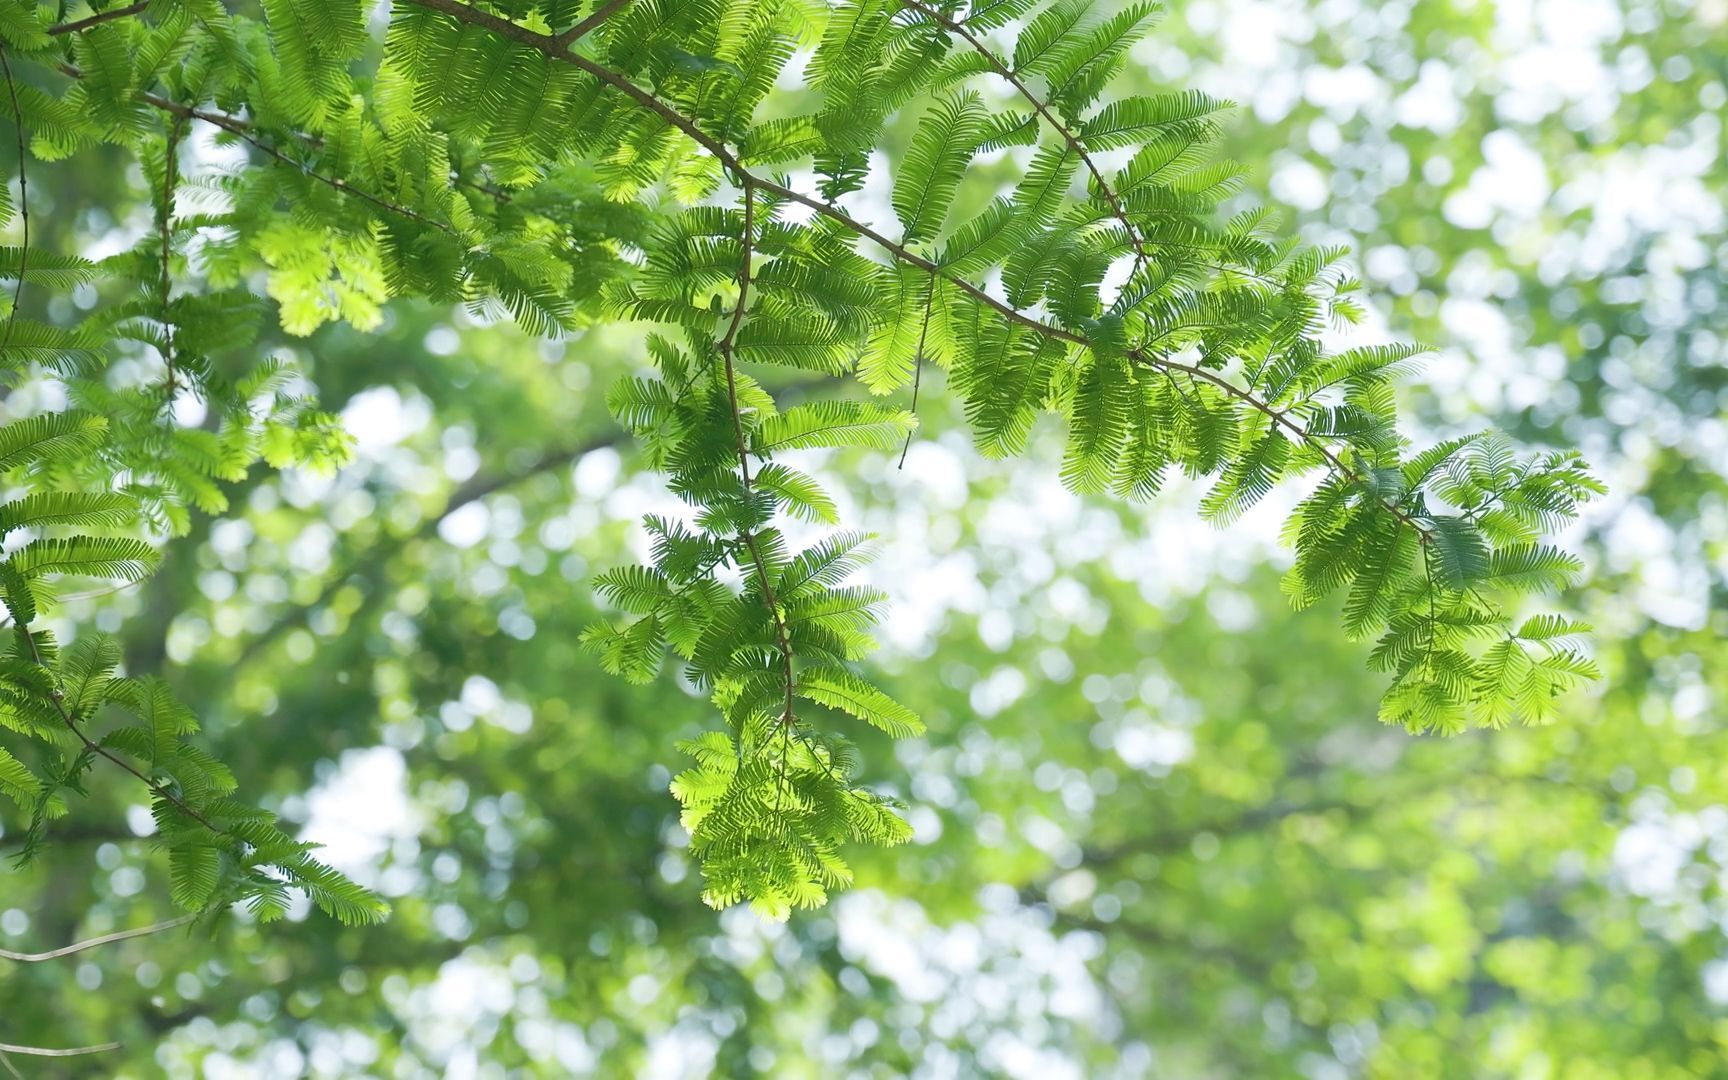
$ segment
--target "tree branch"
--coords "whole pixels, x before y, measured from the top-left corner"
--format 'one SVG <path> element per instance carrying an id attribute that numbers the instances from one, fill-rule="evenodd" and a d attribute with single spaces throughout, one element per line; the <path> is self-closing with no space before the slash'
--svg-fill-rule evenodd
<path id="1" fill-rule="evenodd" d="M 615 432 L 590 439 L 578 445 L 550 448 L 519 469 L 473 478 L 457 488 L 436 515 L 425 520 L 416 531 L 405 536 L 382 540 L 346 571 L 330 579 L 312 602 L 289 610 L 250 641 L 230 666 L 233 671 L 248 665 L 284 634 L 305 622 L 313 611 L 328 604 L 339 590 L 355 575 L 383 562 L 411 541 L 432 536 L 441 522 L 465 506 L 544 473 L 571 463 L 596 450 L 616 446 L 628 440 L 623 432 Z M 782 391 L 782 400 L 804 394 L 812 384 L 799 382 Z"/>
<path id="2" fill-rule="evenodd" d="M 50 36 L 59 36 L 73 34 L 101 24 L 141 13 L 149 7 L 149 0 L 142 0 L 131 4 L 97 13 L 82 19 L 53 26 L 45 32 Z"/>
<path id="3" fill-rule="evenodd" d="M 576 446 L 549 449 L 520 469 L 472 478 L 454 491 L 444 506 L 435 516 L 427 518 L 416 531 L 400 538 L 391 538 L 381 541 L 366 553 L 366 563 L 381 563 L 394 552 L 413 540 L 426 538 L 436 533 L 438 525 L 461 508 L 532 477 L 568 464 L 596 450 L 617 445 L 626 438 L 621 432 L 588 440 Z M 328 604 L 355 572 L 366 567 L 363 563 L 330 579 L 311 603 L 287 612 L 250 641 L 230 666 L 234 671 L 246 666 L 285 633 L 306 621 L 312 612 Z"/>
<path id="4" fill-rule="evenodd" d="M 1133 248 L 1138 266 L 1144 270 L 1150 261 L 1145 238 L 1131 219 L 1119 196 L 1106 180 L 1090 151 L 1072 129 L 1053 114 L 1046 101 L 1035 95 L 1018 74 L 960 21 L 953 20 L 919 0 L 899 0 L 908 8 L 918 12 L 961 38 L 980 55 L 997 75 L 1005 80 L 1063 140 L 1078 157 L 1092 177 L 1097 189 L 1126 233 Z M 1276 288 L 1278 283 L 1255 271 L 1205 262 L 1208 268 L 1222 273 L 1242 275 Z M 1159 247 L 1177 247 L 1187 250 L 1205 250 L 1195 245 L 1159 239 Z"/>
<path id="5" fill-rule="evenodd" d="M 285 157 L 273 148 L 258 142 L 250 133 L 258 129 L 251 122 L 231 115 L 183 106 L 165 97 L 149 92 L 140 92 L 139 99 L 155 108 L 190 119 L 198 119 L 240 137 L 276 159 L 327 184 L 334 182 L 330 179 L 315 174 L 304 164 Z M 452 168 L 450 178 L 453 183 L 478 191 L 500 203 L 512 202 L 512 194 L 490 184 L 464 178 Z M 343 184 L 341 188 L 345 193 L 365 198 L 394 213 L 415 216 L 415 212 L 372 196 L 362 190 Z M 294 138 L 314 150 L 324 145 L 322 137 L 302 132 L 292 132 Z M 77 80 L 85 77 L 80 69 L 68 62 L 57 65 L 61 73 Z M 438 222 L 428 221 L 437 227 Z"/>
<path id="6" fill-rule="evenodd" d="M 556 45 L 557 40 L 554 36 L 542 34 L 516 23 L 458 0 L 408 0 L 419 6 L 451 15 L 460 21 L 489 30 L 558 58 L 564 49 Z"/>
<path id="7" fill-rule="evenodd" d="M 999 58 L 989 46 L 964 26 L 919 0 L 901 0 L 902 4 L 962 39 L 1003 79 L 1025 100 L 1079 158 L 1091 176 L 1100 194 L 1124 229 L 1134 249 L 1137 262 L 1143 269 L 1148 264 L 1149 256 L 1140 232 L 1085 145 L 1072 129 L 1053 114 L 1047 103 L 1033 92 L 1019 75 Z M 1204 370 L 1159 359 L 1151 362 L 1202 377 L 1256 408 L 1320 452 L 1337 471 L 1361 484 L 1365 482 L 1356 470 L 1349 467 L 1318 439 L 1289 420 L 1285 411 L 1275 411 L 1259 400 Z M 1382 505 L 1403 523 L 1414 529 L 1424 545 L 1431 540 L 1431 531 L 1390 501 L 1381 498 Z M 1143 344 L 1128 353 L 1139 362 L 1146 363 Z M 1209 263 L 1210 268 L 1223 273 L 1242 272 Z M 1264 280 L 1259 274 L 1249 273 L 1251 277 Z"/>
<path id="8" fill-rule="evenodd" d="M 1091 344 L 1085 337 L 1026 314 L 862 222 L 833 205 L 747 171 L 736 153 L 722 141 L 704 132 L 695 121 L 614 70 L 560 46 L 555 39 L 455 0 L 408 0 L 419 6 L 449 14 L 461 21 L 500 33 L 554 59 L 576 66 L 650 110 L 705 149 L 743 182 L 809 208 L 877 245 L 904 263 L 932 272 L 1017 325 L 1024 326 L 1054 340 L 1089 348 Z M 1315 435 L 1263 400 L 1210 369 L 1184 364 L 1135 348 L 1125 353 L 1132 362 L 1155 370 L 1182 371 L 1211 383 L 1229 396 L 1257 410 L 1316 450 L 1333 468 L 1363 487 L 1369 486 L 1359 470 L 1345 463 L 1326 443 L 1324 437 Z M 1394 502 L 1377 495 L 1376 500 L 1405 525 L 1414 529 L 1423 545 L 1432 542 L 1432 532 Z"/>
<path id="9" fill-rule="evenodd" d="M 98 825 L 86 823 L 73 826 L 62 824 L 55 828 L 54 837 L 56 845 L 63 847 L 71 844 L 108 843 L 121 843 L 152 839 L 152 836 L 140 836 L 126 828 L 109 822 Z M 7 850 L 3 853 L 7 857 L 15 857 L 22 848 L 22 839 L 17 850 L 11 848 L 9 836 Z"/>
<path id="10" fill-rule="evenodd" d="M 627 6 L 632 0 L 608 0 L 588 16 L 556 36 L 553 40 L 561 48 L 565 48 L 590 32 L 611 16 Z"/>

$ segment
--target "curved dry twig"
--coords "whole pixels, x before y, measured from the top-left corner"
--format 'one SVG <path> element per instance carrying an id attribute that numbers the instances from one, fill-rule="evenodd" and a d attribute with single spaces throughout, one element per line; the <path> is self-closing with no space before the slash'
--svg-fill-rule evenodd
<path id="1" fill-rule="evenodd" d="M 24 953 L 0 948 L 0 959 L 23 963 L 39 963 L 61 958 L 118 941 L 151 935 L 182 926 L 194 921 L 195 916 L 187 915 L 144 927 L 121 931 L 82 940 L 60 948 L 38 953 Z"/>
<path id="2" fill-rule="evenodd" d="M 47 1048 L 4 1043 L 0 1043 L 0 1053 L 30 1056 L 59 1058 L 81 1056 L 120 1049 L 121 1044 L 117 1041 L 89 1046 L 70 1048 Z"/>

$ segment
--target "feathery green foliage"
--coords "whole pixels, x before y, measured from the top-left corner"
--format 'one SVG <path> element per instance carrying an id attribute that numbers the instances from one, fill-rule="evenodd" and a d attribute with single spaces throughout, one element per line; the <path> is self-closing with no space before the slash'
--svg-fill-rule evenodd
<path id="1" fill-rule="evenodd" d="M 240 902 L 267 922 L 287 913 L 290 888 L 302 891 L 320 908 L 349 925 L 376 921 L 386 912 L 382 901 L 310 856 L 311 847 L 278 829 L 273 817 L 231 797 L 238 785 L 230 770 L 191 740 L 200 725 L 161 679 L 117 676 L 120 650 L 108 636 L 85 631 L 63 650 L 50 630 L 38 628 L 40 610 L 66 578 L 138 581 L 154 567 L 157 547 L 130 536 L 113 534 L 141 517 L 140 501 L 126 493 L 40 491 L 0 506 L 0 527 L 9 537 L 25 529 L 36 536 L 0 558 L 0 598 L 12 627 L 12 642 L 0 664 L 0 725 L 20 740 L 0 756 L 0 792 L 15 802 L 28 820 L 16 859 L 28 864 L 51 835 L 50 821 L 68 811 L 67 795 L 83 792 L 86 773 L 106 762 L 128 773 L 148 791 L 159 842 L 167 852 L 174 902 L 203 916 Z M 40 470 L 75 461 L 90 441 L 79 437 L 105 428 L 88 415 L 60 412 L 0 426 L 0 460 L 21 469 L 26 461 Z"/>
<path id="2" fill-rule="evenodd" d="M 8 78 L 15 120 L 39 158 L 61 158 L 107 142 L 133 152 L 157 195 L 155 231 L 101 265 L 7 247 L 0 269 L 26 288 L 100 287 L 105 300 L 74 326 L 7 315 L 0 356 L 15 377 L 48 372 L 109 429 L 33 421 L 67 453 L 0 448 L 30 491 L 0 510 L 20 527 L 61 522 L 117 532 L 32 540 L 10 557 L 7 589 L 24 639 L 32 576 L 75 571 L 128 580 L 144 573 L 154 547 L 130 535 L 110 491 L 123 475 L 144 529 L 184 531 L 190 510 L 221 511 L 222 486 L 255 463 L 339 462 L 344 438 L 276 366 L 234 370 L 266 305 L 246 287 L 260 278 L 285 330 L 302 335 L 332 320 L 371 330 L 394 296 L 453 303 L 553 336 L 622 316 L 662 327 L 646 344 L 654 372 L 613 386 L 607 400 L 689 512 L 650 520 L 651 564 L 605 572 L 595 586 L 622 614 L 584 637 L 607 670 L 641 682 L 671 659 L 712 698 L 727 727 L 685 744 L 695 763 L 672 783 L 715 905 L 747 900 L 780 917 L 848 880 L 842 846 L 907 838 L 891 800 L 864 787 L 849 730 L 915 735 L 921 724 L 859 672 L 882 595 L 844 582 L 861 560 L 861 538 L 835 531 L 795 550 L 784 521 L 835 525 L 835 502 L 791 454 L 847 447 L 898 448 L 915 430 L 914 409 L 845 395 L 845 375 L 880 397 L 916 389 L 926 361 L 945 369 L 987 454 L 1017 453 L 1044 412 L 1069 425 L 1063 480 L 1076 491 L 1151 498 L 1174 471 L 1209 482 L 1205 515 L 1230 522 L 1293 477 L 1313 486 L 1289 522 L 1291 600 L 1304 605 L 1341 593 L 1345 632 L 1378 639 L 1370 663 L 1392 675 L 1382 716 L 1420 732 L 1548 719 L 1554 695 L 1596 673 L 1576 644 L 1577 624 L 1525 610 L 1526 597 L 1566 587 L 1580 568 L 1546 540 L 1600 487 L 1569 451 L 1523 456 L 1492 434 L 1415 452 L 1398 431 L 1393 380 L 1419 351 L 1399 344 L 1330 351 L 1323 331 L 1361 315 L 1341 254 L 1278 239 L 1263 212 L 1221 215 L 1242 171 L 1210 156 L 1223 104 L 1196 93 L 1111 98 L 1112 79 L 1156 12 L 1151 3 L 921 0 L 637 0 L 624 4 L 397 0 L 378 39 L 358 1 L 266 0 L 260 22 L 208 0 L 168 0 L 52 33 L 37 5 L 8 1 L 4 50 L 31 70 Z M 146 724 L 112 745 L 178 785 L 159 818 L 172 854 L 175 898 L 196 908 L 240 894 L 275 913 L 265 863 L 344 918 L 373 910 L 224 802 L 228 778 L 179 747 L 184 724 L 154 684 L 117 680 L 109 699 Z M 893 171 L 893 223 L 864 221 L 834 200 L 860 188 L 896 114 L 920 118 Z M 968 221 L 949 220 L 975 156 L 1012 149 L 1027 155 L 1013 189 Z M 225 175 L 181 176 L 180 147 L 194 125 L 246 153 L 247 166 Z M 833 391 L 784 408 L 755 376 L 778 367 L 836 380 Z M 101 667 L 52 668 L 51 650 L 18 666 L 47 691 Z M 39 780 L 38 819 L 84 771 L 74 763 Z M 802 49 L 809 92 L 762 107 Z M 215 423 L 188 429 L 168 409 L 185 394 L 204 403 Z M 12 754 L 0 760 L 5 793 L 32 792 Z M 155 373 L 140 386 L 109 377 L 122 356 Z M 212 196 L 197 214 L 178 198 L 194 180 Z M 766 169 L 810 168 L 808 185 Z"/>

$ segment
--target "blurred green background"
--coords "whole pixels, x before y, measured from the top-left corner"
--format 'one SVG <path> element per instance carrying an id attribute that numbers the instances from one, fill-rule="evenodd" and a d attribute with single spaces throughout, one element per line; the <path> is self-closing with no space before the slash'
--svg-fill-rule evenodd
<path id="1" fill-rule="evenodd" d="M 383 1077 L 1384 1077 L 1648 1078 L 1728 1076 L 1728 499 L 1728 210 L 1728 4 L 1721 0 L 1200 0 L 1179 4 L 1137 53 L 1132 85 L 1200 88 L 1238 101 L 1229 147 L 1305 237 L 1352 247 L 1378 309 L 1367 335 L 1411 337 L 1438 347 L 1409 396 L 1427 437 L 1498 423 L 1527 441 L 1581 445 L 1614 489 L 1565 540 L 1588 557 L 1592 585 L 1571 599 L 1597 625 L 1606 685 L 1549 728 L 1419 740 L 1373 720 L 1379 685 L 1327 612 L 1289 613 L 1277 589 L 1279 499 L 1225 532 L 1199 524 L 1186 488 L 1145 510 L 1070 496 L 1056 482 L 1057 431 L 1022 462 L 981 461 L 937 377 L 918 402 L 924 425 L 904 464 L 870 455 L 814 459 L 884 546 L 870 578 L 895 596 L 880 663 L 891 690 L 930 722 L 923 741 L 863 741 L 873 780 L 907 801 L 916 842 L 859 858 L 860 886 L 782 926 L 702 906 L 667 787 L 675 740 L 713 723 L 710 707 L 669 676 L 643 689 L 604 676 L 575 643 L 595 609 L 585 581 L 639 549 L 638 516 L 667 500 L 603 412 L 603 387 L 642 364 L 642 327 L 609 326 L 551 344 L 450 311 L 397 305 L 375 334 L 337 328 L 267 343 L 297 356 L 358 439 L 358 461 L 336 476 L 254 474 L 145 587 L 80 600 L 66 616 L 120 633 L 132 672 L 162 671 L 204 718 L 222 758 L 335 862 L 392 898 L 396 915 L 383 928 L 347 931 L 320 917 L 135 939 L 46 965 L 0 964 L 0 1043 L 125 1045 L 96 1059 L 13 1059 L 22 1076 Z M 103 782 L 37 866 L 0 869 L 0 947 L 35 950 L 172 915 L 139 790 Z M 142 179 L 86 156 L 30 188 L 45 244 L 100 254 L 150 215 Z M 1003 162 L 967 189 L 980 204 L 1014 167 Z M 199 132 L 200 161 L 224 156 Z"/>

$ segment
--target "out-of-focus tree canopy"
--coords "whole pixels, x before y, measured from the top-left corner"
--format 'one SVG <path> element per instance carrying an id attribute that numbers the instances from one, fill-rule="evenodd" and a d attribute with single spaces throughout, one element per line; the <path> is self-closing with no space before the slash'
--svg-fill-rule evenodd
<path id="1" fill-rule="evenodd" d="M 959 402 L 928 369 L 910 449 L 818 455 L 844 516 L 885 538 L 866 580 L 890 594 L 879 681 L 926 722 L 918 740 L 859 735 L 869 786 L 904 800 L 911 843 L 848 853 L 858 881 L 824 908 L 778 924 L 706 907 L 669 786 L 671 745 L 714 726 L 704 694 L 667 677 L 636 687 L 607 676 L 577 640 L 599 615 L 588 582 L 645 546 L 637 521 L 669 497 L 606 411 L 604 389 L 644 364 L 641 326 L 605 325 L 550 343 L 441 304 L 393 302 L 368 333 L 337 324 L 253 346 L 291 358 L 355 439 L 354 461 L 337 472 L 256 470 L 224 487 L 228 510 L 198 515 L 143 586 L 70 599 L 55 618 L 116 633 L 128 673 L 162 675 L 203 720 L 206 746 L 325 858 L 390 900 L 389 921 L 351 930 L 299 907 L 269 927 L 241 918 L 119 942 L 48 963 L 0 962 L 0 1044 L 122 1047 L 84 1060 L 9 1059 L 24 1076 L 596 1076 L 1712 1077 L 1728 1057 L 1728 763 L 1720 707 L 1728 688 L 1727 305 L 1719 269 L 1728 259 L 1728 11 L 1719 1 L 1357 4 L 1209 0 L 1179 5 L 1131 55 L 1129 91 L 1197 88 L 1239 102 L 1224 138 L 1311 242 L 1349 244 L 1368 282 L 1372 324 L 1439 349 L 1406 393 L 1433 440 L 1496 422 L 1529 442 L 1583 447 L 1612 489 L 1563 540 L 1586 557 L 1590 586 L 1570 597 L 1598 630 L 1599 691 L 1565 700 L 1555 724 L 1428 739 L 1377 720 L 1382 684 L 1329 610 L 1292 612 L 1279 591 L 1278 521 L 1302 491 L 1283 490 L 1225 530 L 1197 520 L 1204 484 L 1177 483 L 1150 509 L 1070 493 L 1061 486 L 1062 432 L 1039 426 L 1022 460 L 980 458 Z M 93 783 L 36 862 L 0 871 L 0 948 L 30 953 L 176 914 L 140 790 Z M 151 182 L 127 170 L 80 167 L 31 184 L 33 243 L 102 256 L 151 226 Z M 996 192 L 982 183 L 958 196 L 976 211 Z"/>

